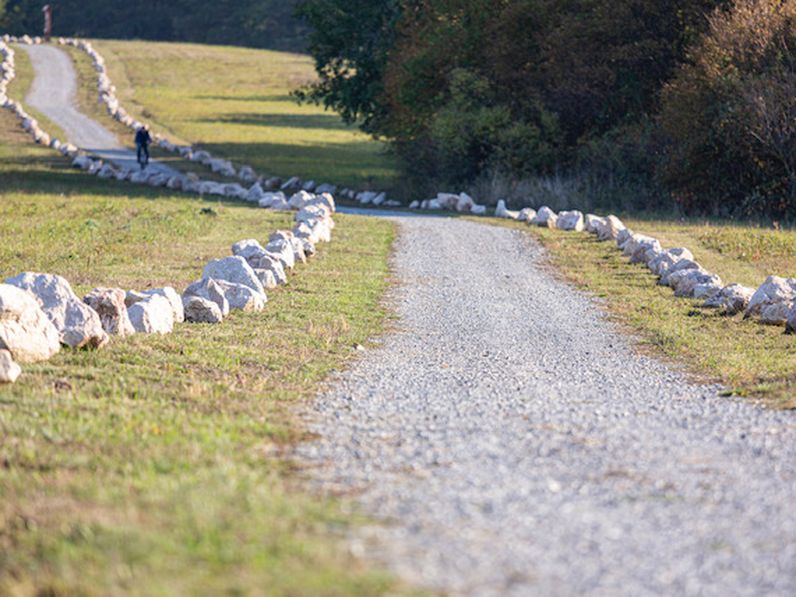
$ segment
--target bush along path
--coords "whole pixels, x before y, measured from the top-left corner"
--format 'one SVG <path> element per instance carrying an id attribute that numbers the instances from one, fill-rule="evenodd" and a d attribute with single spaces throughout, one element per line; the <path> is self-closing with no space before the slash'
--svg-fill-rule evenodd
<path id="1" fill-rule="evenodd" d="M 602 317 L 598 305 L 548 272 L 545 251 L 523 231 L 453 218 L 429 218 L 394 216 L 402 228 L 393 262 L 399 283 L 391 299 L 400 319 L 395 331 L 351 368 L 306 413 L 307 424 L 320 438 L 300 446 L 298 455 L 325 491 L 356 495 L 365 511 L 387 523 L 352 538 L 354 546 L 412 583 L 455 594 L 514 595 L 543 594 L 792 594 L 796 589 L 796 523 L 790 509 L 796 489 L 796 412 L 768 410 L 748 401 L 718 396 L 721 388 L 690 383 L 683 375 L 635 351 L 631 341 Z"/>

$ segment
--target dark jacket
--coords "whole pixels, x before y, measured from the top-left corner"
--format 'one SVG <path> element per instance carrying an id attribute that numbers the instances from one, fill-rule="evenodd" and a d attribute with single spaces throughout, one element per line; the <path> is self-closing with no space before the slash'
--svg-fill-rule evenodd
<path id="1" fill-rule="evenodd" d="M 153 141 L 149 133 L 146 129 L 140 128 L 136 133 L 135 138 L 135 142 L 137 146 L 147 146 Z"/>

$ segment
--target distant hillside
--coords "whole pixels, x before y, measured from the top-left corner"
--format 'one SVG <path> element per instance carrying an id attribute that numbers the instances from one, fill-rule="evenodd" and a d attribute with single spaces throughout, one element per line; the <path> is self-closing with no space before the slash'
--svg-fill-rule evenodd
<path id="1" fill-rule="evenodd" d="M 124 39 L 140 39 L 160 41 L 186 41 L 216 44 L 224 44 L 293 51 L 302 51 L 305 46 L 305 28 L 294 16 L 297 0 L 54 0 L 50 2 L 54 10 L 54 31 L 55 35 Z M 42 0 L 0 0 L 0 27 L 3 31 L 17 34 L 39 32 L 42 27 L 42 6 L 46 3 Z"/>

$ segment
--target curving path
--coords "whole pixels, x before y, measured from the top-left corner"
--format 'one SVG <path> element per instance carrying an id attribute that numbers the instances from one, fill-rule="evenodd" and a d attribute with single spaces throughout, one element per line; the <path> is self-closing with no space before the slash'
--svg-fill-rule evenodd
<path id="1" fill-rule="evenodd" d="M 524 233 L 453 219 L 396 217 L 402 229 L 394 263 L 400 284 L 392 299 L 400 319 L 398 329 L 335 381 L 305 416 L 320 439 L 300 446 L 299 453 L 325 491 L 355 495 L 365 512 L 386 523 L 351 538 L 355 550 L 385 565 L 410 583 L 458 594 L 489 595 L 796 595 L 796 413 L 768 411 L 743 401 L 719 397 L 717 387 L 694 385 L 673 369 L 634 352 L 631 342 L 601 315 L 597 303 L 558 280 L 546 269 L 544 251 Z"/>
<path id="2" fill-rule="evenodd" d="M 123 146 L 113 133 L 94 120 L 79 111 L 76 106 L 77 76 L 70 56 L 61 49 L 48 45 L 22 45 L 31 59 L 35 73 L 35 78 L 25 102 L 43 114 L 63 130 L 69 142 L 94 155 L 128 169 L 138 169 L 138 165 L 135 152 Z M 178 174 L 172 168 L 153 160 L 147 169 L 172 175 Z"/>

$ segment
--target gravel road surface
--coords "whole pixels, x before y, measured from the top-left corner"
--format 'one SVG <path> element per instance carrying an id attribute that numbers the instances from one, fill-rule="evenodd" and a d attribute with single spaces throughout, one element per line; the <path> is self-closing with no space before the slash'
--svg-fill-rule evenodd
<path id="1" fill-rule="evenodd" d="M 30 57 L 35 71 L 35 78 L 25 102 L 43 114 L 64 131 L 68 141 L 90 153 L 128 169 L 138 169 L 138 165 L 135 152 L 123 146 L 112 132 L 78 110 L 76 104 L 77 76 L 70 56 L 62 50 L 53 46 L 45 45 L 33 46 L 22 46 Z M 175 175 L 176 171 L 153 160 L 148 167 L 154 171 Z"/>
<path id="2" fill-rule="evenodd" d="M 321 439 L 301 445 L 299 455 L 322 490 L 354 494 L 364 511 L 383 522 L 351 538 L 352 547 L 412 584 L 467 595 L 796 595 L 796 413 L 772 412 L 742 401 L 719 397 L 717 387 L 692 384 L 676 370 L 634 352 L 631 341 L 605 320 L 595 302 L 550 275 L 542 249 L 525 233 L 453 219 L 395 217 L 402 229 L 394 263 L 400 284 L 391 297 L 399 318 L 398 328 L 332 384 L 304 416 Z"/>

